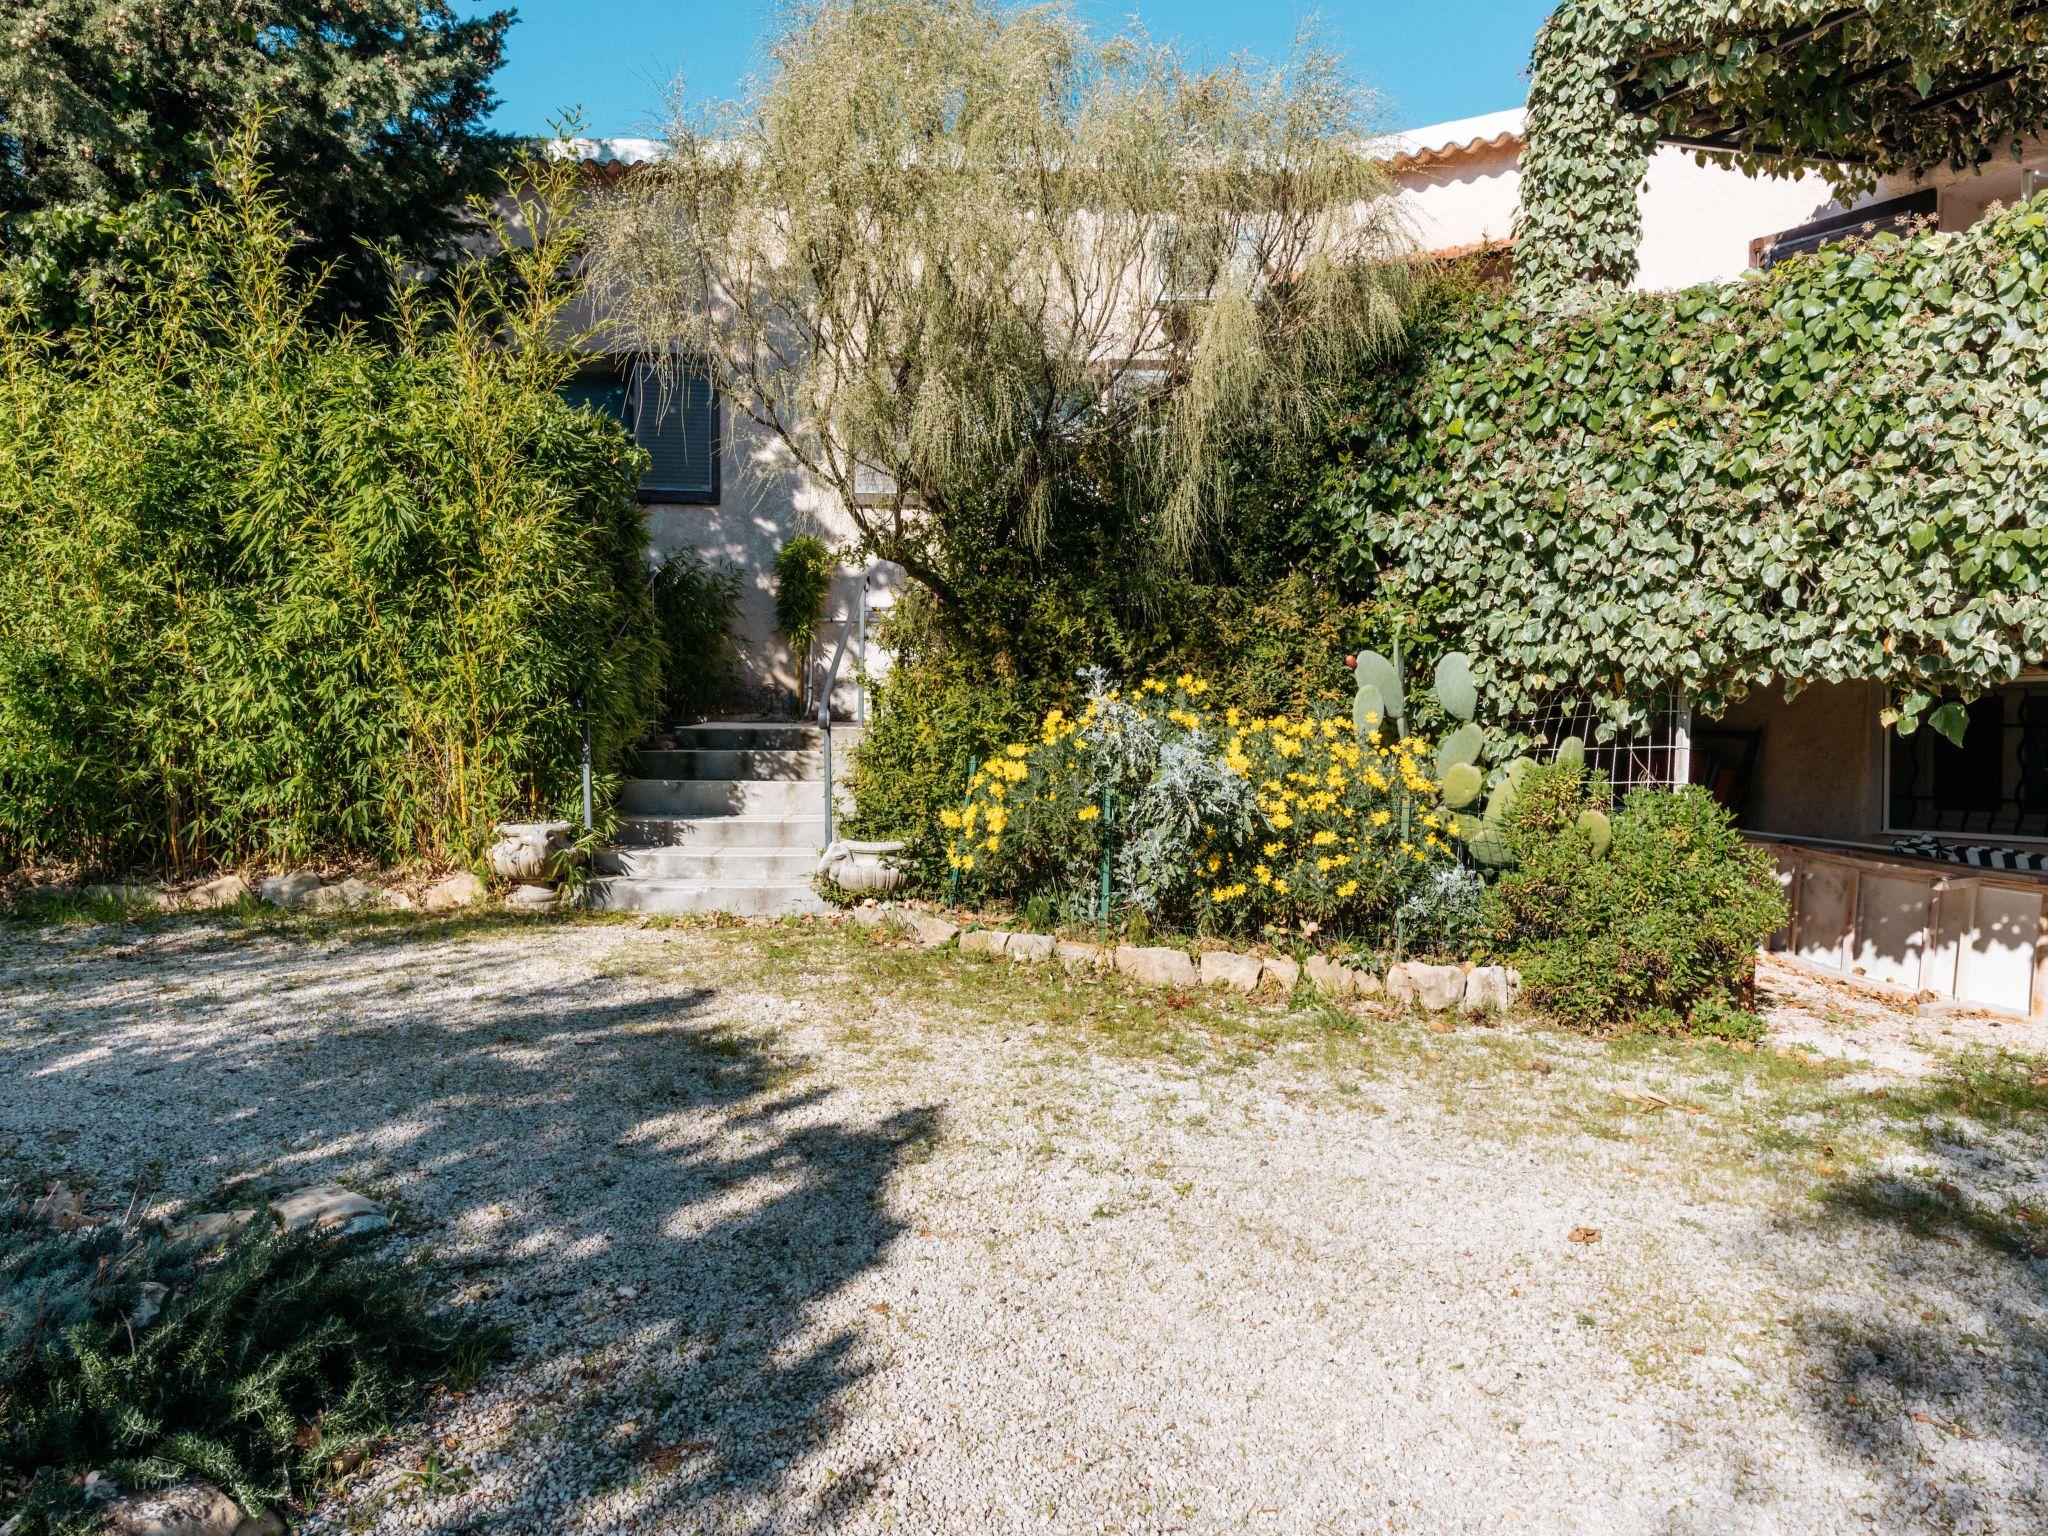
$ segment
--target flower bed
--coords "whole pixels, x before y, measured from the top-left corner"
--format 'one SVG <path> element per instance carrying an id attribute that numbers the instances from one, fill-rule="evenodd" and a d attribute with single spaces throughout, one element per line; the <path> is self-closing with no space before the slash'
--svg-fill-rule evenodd
<path id="1" fill-rule="evenodd" d="M 941 817 L 951 840 L 946 859 L 960 890 L 977 898 L 1026 903 L 1057 921 L 1096 920 L 1137 912 L 1149 923 L 1203 930 L 1255 931 L 1269 926 L 1365 934 L 1387 928 L 1401 902 L 1432 873 L 1455 865 L 1426 743 L 1410 736 L 1380 740 L 1333 715 L 1252 716 L 1214 702 L 1205 680 L 1184 674 L 1170 683 L 1154 678 L 1126 692 L 1095 678 L 1087 704 L 1074 717 L 1056 709 L 1044 716 L 1035 740 L 1011 743 L 973 771 L 963 804 Z"/>

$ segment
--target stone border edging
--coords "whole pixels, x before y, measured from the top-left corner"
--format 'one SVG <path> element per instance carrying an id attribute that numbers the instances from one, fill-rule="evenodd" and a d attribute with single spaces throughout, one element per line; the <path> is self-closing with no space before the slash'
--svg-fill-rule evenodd
<path id="1" fill-rule="evenodd" d="M 1402 1009 L 1437 1014 L 1452 1012 L 1504 1015 L 1513 1011 L 1520 990 L 1520 974 L 1506 966 L 1464 966 L 1401 962 L 1381 976 L 1317 954 L 1302 964 L 1285 957 L 1212 950 L 1197 955 L 1173 946 L 1106 945 L 988 927 L 964 927 L 934 914 L 883 904 L 852 908 L 853 921 L 867 928 L 894 927 L 927 951 L 955 944 L 960 952 L 1025 964 L 1057 963 L 1069 969 L 1108 969 L 1144 986 L 1186 989 L 1207 986 L 1248 994 L 1269 988 L 1291 995 L 1304 979 L 1322 996 L 1335 1000 L 1378 997 Z"/>

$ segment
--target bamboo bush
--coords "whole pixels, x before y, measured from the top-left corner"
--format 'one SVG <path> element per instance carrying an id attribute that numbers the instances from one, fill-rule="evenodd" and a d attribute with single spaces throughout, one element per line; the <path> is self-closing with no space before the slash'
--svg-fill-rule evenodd
<path id="1" fill-rule="evenodd" d="M 388 335 L 311 323 L 319 286 L 292 273 L 293 235 L 256 162 L 252 129 L 222 172 L 227 196 L 180 221 L 149 252 L 132 299 L 96 327 L 55 339 L 35 331 L 24 311 L 0 312 L 0 869 L 34 860 L 175 867 L 333 855 L 440 861 L 472 856 L 499 818 L 566 805 L 576 786 L 578 693 L 588 693 L 601 760 L 641 730 L 651 708 L 661 653 L 647 594 L 644 527 L 633 494 L 641 456 L 617 426 L 564 403 L 556 392 L 577 358 L 561 344 L 566 275 L 578 241 L 566 170 L 518 190 L 509 222 L 528 233 L 463 266 L 434 301 L 400 292 Z"/>

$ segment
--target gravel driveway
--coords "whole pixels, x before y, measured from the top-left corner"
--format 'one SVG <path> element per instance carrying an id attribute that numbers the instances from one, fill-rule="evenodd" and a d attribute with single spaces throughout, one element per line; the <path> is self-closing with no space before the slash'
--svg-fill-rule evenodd
<path id="1" fill-rule="evenodd" d="M 237 1175 L 284 1185 L 336 1177 L 392 1202 L 400 1241 L 428 1254 L 458 1299 L 512 1325 L 514 1354 L 306 1522 L 307 1530 L 538 1532 L 1278 1533 L 2039 1531 L 2048 1527 L 2048 1269 L 2024 1237 L 2043 1174 L 2042 1118 L 2006 1094 L 1996 1115 L 1858 1099 L 1838 1068 L 1692 1048 L 1636 1053 L 1528 1030 L 1456 1031 L 1265 1004 L 1177 999 L 965 957 L 903 954 L 848 929 L 657 927 L 566 921 L 527 926 L 0 928 L 0 1153 L 20 1174 L 64 1173 L 110 1199 L 136 1183 L 187 1209 Z"/>

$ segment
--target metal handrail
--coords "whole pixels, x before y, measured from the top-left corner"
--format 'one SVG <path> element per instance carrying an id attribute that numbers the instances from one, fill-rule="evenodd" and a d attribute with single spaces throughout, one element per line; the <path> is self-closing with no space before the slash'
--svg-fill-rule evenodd
<path id="1" fill-rule="evenodd" d="M 842 626 L 838 642 L 827 670 L 818 698 L 818 720 L 823 732 L 823 820 L 825 846 L 829 848 L 834 840 L 831 703 L 839 670 L 844 658 L 851 635 L 851 628 Z"/>

